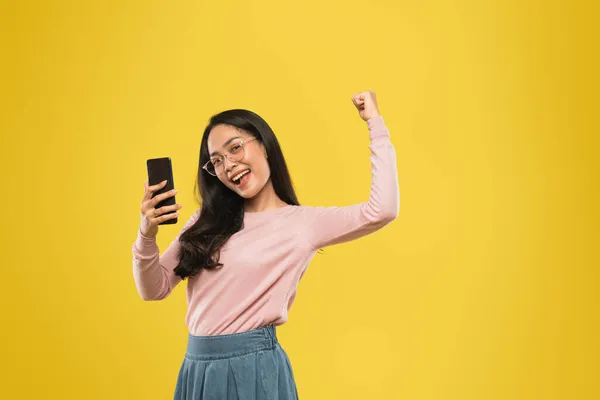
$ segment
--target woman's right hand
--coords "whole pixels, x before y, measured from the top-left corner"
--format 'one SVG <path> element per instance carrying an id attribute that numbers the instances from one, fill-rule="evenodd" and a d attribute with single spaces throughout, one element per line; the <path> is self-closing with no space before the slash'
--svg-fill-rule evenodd
<path id="1" fill-rule="evenodd" d="M 147 237 L 157 237 L 159 223 L 167 220 L 176 218 L 179 216 L 179 212 L 174 212 L 184 207 L 180 204 L 166 206 L 155 209 L 156 205 L 163 200 L 174 196 L 178 191 L 174 189 L 168 192 L 163 193 L 152 198 L 153 194 L 165 186 L 167 182 L 166 180 L 156 185 L 149 186 L 147 180 L 144 184 L 145 188 L 145 193 L 141 205 L 141 221 L 140 230 L 142 234 Z"/>

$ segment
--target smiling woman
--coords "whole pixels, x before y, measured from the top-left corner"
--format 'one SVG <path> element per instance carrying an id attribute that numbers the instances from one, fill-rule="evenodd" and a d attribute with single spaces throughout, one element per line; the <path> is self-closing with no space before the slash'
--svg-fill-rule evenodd
<path id="1" fill-rule="evenodd" d="M 148 187 L 142 205 L 142 224 L 133 247 L 135 281 L 140 295 L 147 300 L 165 299 L 180 281 L 187 278 L 188 311 L 186 320 L 189 330 L 187 351 L 179 372 L 175 395 L 179 400 L 196 398 L 297 399 L 298 395 L 290 361 L 277 339 L 276 327 L 286 322 L 300 281 L 311 259 L 320 248 L 356 239 L 376 231 L 395 219 L 400 208 L 395 153 L 388 130 L 378 111 L 374 92 L 362 92 L 351 98 L 361 117 L 367 123 L 370 139 L 372 181 L 369 201 L 344 207 L 312 207 L 299 205 L 281 148 L 271 127 L 257 113 L 241 109 L 227 110 L 212 117 L 202 136 L 198 173 L 198 184 L 202 205 L 187 222 L 169 248 L 160 256 L 156 242 L 156 220 L 154 206 L 168 194 L 151 197 L 162 185 Z"/>
<path id="2" fill-rule="evenodd" d="M 219 250 L 230 237 L 242 228 L 244 213 L 248 213 L 273 209 L 288 205 L 299 205 L 281 148 L 274 133 L 265 120 L 250 110 L 234 109 L 225 111 L 212 117 L 204 132 L 201 143 L 198 177 L 202 207 L 198 220 L 190 230 L 182 234 L 183 252 L 188 251 L 189 257 L 184 257 L 174 272 L 182 278 L 195 275 L 201 268 L 211 269 L 221 266 L 218 260 Z M 242 177 L 242 181 L 236 183 L 233 179 Z M 249 171 L 244 177 L 239 174 Z"/>

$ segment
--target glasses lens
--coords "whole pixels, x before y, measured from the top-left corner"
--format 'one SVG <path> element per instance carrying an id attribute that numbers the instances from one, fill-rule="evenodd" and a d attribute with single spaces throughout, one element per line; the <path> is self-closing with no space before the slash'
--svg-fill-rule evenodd
<path id="1" fill-rule="evenodd" d="M 212 175 L 216 176 L 222 173 L 224 169 L 225 158 L 226 158 L 230 161 L 240 162 L 244 158 L 245 154 L 244 147 L 242 141 L 239 140 L 232 143 L 227 150 L 224 157 L 216 158 L 210 160 L 210 162 L 206 164 L 206 170 Z"/>
<path id="2" fill-rule="evenodd" d="M 239 141 L 236 141 L 229 147 L 228 152 L 230 156 L 230 159 L 234 161 L 239 161 L 243 159 L 244 155 L 244 147 L 241 141 L 237 140 Z"/>
<path id="3" fill-rule="evenodd" d="M 212 160 L 205 165 L 205 168 L 209 174 L 215 176 L 218 174 L 217 169 L 217 167 L 215 167 L 214 162 L 216 160 Z"/>
<path id="4" fill-rule="evenodd" d="M 224 164 L 224 160 L 220 160 L 213 164 L 214 163 L 209 164 L 212 166 L 213 174 L 213 175 L 217 176 L 219 174 L 223 171 Z"/>

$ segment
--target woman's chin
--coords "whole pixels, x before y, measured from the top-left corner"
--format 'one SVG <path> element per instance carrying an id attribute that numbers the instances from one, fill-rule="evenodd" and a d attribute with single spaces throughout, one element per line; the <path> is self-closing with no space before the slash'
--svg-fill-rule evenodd
<path id="1" fill-rule="evenodd" d="M 256 191 L 254 187 L 250 186 L 242 188 L 237 187 L 233 189 L 237 194 L 243 198 L 248 199 L 255 197 L 258 191 Z"/>
<path id="2" fill-rule="evenodd" d="M 245 199 L 250 199 L 256 196 L 254 194 L 244 193 L 239 193 L 238 191 L 239 196 Z"/>
<path id="3" fill-rule="evenodd" d="M 251 199 L 255 197 L 261 192 L 261 188 L 256 185 L 257 184 L 253 184 L 251 185 L 247 185 L 246 187 L 242 188 L 236 188 L 236 193 L 245 199 Z"/>

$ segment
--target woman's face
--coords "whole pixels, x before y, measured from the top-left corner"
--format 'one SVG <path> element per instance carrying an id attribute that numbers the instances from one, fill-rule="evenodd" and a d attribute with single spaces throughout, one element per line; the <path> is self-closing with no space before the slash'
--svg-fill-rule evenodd
<path id="1" fill-rule="evenodd" d="M 212 160 L 221 157 L 220 166 L 221 171 L 217 174 L 218 179 L 226 186 L 244 198 L 249 199 L 257 195 L 270 180 L 270 171 L 264 146 L 250 134 L 233 126 L 225 125 L 217 125 L 211 131 L 207 140 L 209 154 Z"/>

